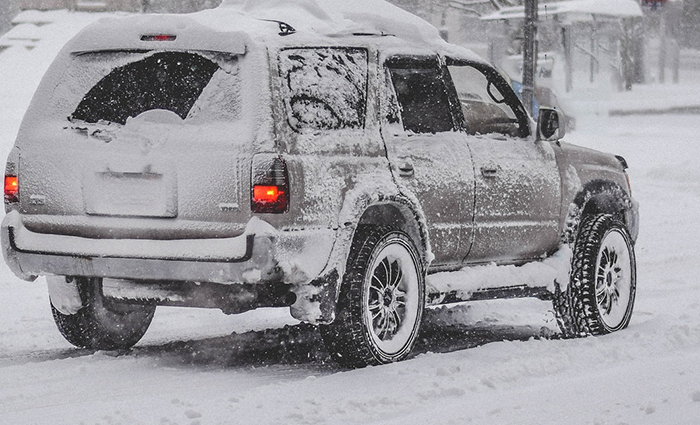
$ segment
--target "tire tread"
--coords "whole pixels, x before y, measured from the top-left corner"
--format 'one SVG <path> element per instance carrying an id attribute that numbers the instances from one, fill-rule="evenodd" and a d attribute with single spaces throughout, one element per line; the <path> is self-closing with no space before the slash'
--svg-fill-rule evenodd
<path id="1" fill-rule="evenodd" d="M 385 235 L 392 232 L 401 232 L 396 227 L 388 226 L 359 225 L 351 247 L 346 270 L 342 280 L 340 294 L 337 302 L 335 320 L 330 324 L 320 326 L 321 335 L 325 346 L 334 361 L 343 366 L 353 368 L 383 363 L 375 356 L 366 340 L 365 330 L 363 325 L 361 300 L 363 295 L 363 281 L 366 266 L 369 262 L 374 249 Z"/>
<path id="2" fill-rule="evenodd" d="M 574 242 L 574 246 L 571 267 L 570 281 L 565 290 L 561 290 L 559 286 L 555 286 L 554 308 L 560 328 L 565 337 L 575 337 L 591 335 L 602 335 L 610 332 L 602 323 L 599 316 L 595 292 L 596 267 L 598 252 L 603 239 L 609 229 L 618 228 L 629 238 L 626 228 L 622 222 L 614 216 L 609 214 L 596 214 L 586 216 L 582 219 L 577 237 Z M 631 311 L 621 327 L 626 327 L 631 315 Z M 629 249 L 631 254 L 634 268 L 634 257 L 633 250 Z M 636 280 L 633 276 L 633 294 Z M 633 295 L 629 302 L 634 303 Z"/>

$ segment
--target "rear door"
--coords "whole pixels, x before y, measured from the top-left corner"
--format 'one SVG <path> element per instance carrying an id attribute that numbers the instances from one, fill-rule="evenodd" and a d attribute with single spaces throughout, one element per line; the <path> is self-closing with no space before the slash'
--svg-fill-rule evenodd
<path id="1" fill-rule="evenodd" d="M 560 178 L 552 145 L 548 142 L 534 141 L 529 135 L 528 118 L 521 104 L 511 89 L 495 70 L 487 65 L 448 59 L 447 66 L 459 99 L 474 164 L 476 177 L 476 192 L 474 241 L 467 260 L 471 262 L 505 262 L 534 259 L 556 248 L 559 240 Z"/>
<path id="2" fill-rule="evenodd" d="M 458 131 L 455 121 L 453 100 L 450 96 L 449 86 L 445 84 L 445 70 L 436 56 L 413 57 L 409 56 L 398 56 L 387 59 L 384 65 L 386 86 L 383 91 L 382 130 L 393 175 L 402 192 L 417 200 L 425 215 L 430 236 L 431 247 L 434 257 L 433 266 L 459 264 L 466 255 L 471 244 L 474 201 L 474 178 L 472 161 L 465 134 Z"/>
<path id="3" fill-rule="evenodd" d="M 47 94 L 54 110 L 39 121 L 39 128 L 32 130 L 24 145 L 20 176 L 29 202 L 22 202 L 22 212 L 31 215 L 37 229 L 93 237 L 147 237 L 158 238 L 221 237 L 239 234 L 250 213 L 247 191 L 253 136 L 242 118 L 244 114 L 240 72 L 242 57 L 204 52 L 154 51 L 110 51 L 75 54 L 63 75 L 63 82 Z M 117 217 L 121 222 L 117 225 L 105 217 Z"/>

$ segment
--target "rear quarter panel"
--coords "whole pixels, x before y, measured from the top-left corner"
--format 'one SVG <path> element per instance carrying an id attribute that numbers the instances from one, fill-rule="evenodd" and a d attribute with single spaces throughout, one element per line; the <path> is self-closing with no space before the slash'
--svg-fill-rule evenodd
<path id="1" fill-rule="evenodd" d="M 377 68 L 374 53 L 368 48 L 366 115 L 364 127 L 355 129 L 319 130 L 294 130 L 290 124 L 284 100 L 286 79 L 280 74 L 279 49 L 271 49 L 269 54 L 273 111 L 277 149 L 287 163 L 291 188 L 290 208 L 287 214 L 278 215 L 266 214 L 264 218 L 280 229 L 325 228 L 337 229 L 343 226 L 356 224 L 362 212 L 362 207 L 352 208 L 348 204 L 358 204 L 357 199 L 364 197 L 360 193 L 374 193 L 385 190 L 395 194 L 396 188 L 386 182 L 392 182 L 389 166 L 376 117 L 378 109 L 376 91 Z"/>

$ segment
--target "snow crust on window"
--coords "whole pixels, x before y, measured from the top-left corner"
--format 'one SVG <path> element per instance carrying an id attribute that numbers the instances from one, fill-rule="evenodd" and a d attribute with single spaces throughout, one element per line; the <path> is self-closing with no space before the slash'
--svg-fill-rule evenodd
<path id="1" fill-rule="evenodd" d="M 243 94 L 243 88 L 240 79 L 239 70 L 237 64 L 231 61 L 226 61 L 224 67 L 215 72 L 208 84 L 205 86 L 201 94 L 197 99 L 190 111 L 187 118 L 196 122 L 224 122 L 239 119 L 241 114 L 241 101 Z"/>
<path id="2" fill-rule="evenodd" d="M 364 127 L 366 102 L 366 86 L 368 67 L 366 49 L 348 49 L 320 48 L 318 49 L 291 49 L 282 51 L 280 55 L 280 72 L 284 82 L 285 100 L 288 121 L 294 130 L 315 129 L 326 130 L 348 128 L 359 128 Z"/>

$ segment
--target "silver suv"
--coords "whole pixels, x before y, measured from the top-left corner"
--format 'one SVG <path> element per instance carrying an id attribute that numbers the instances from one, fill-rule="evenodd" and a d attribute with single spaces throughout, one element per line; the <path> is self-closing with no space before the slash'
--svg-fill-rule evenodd
<path id="1" fill-rule="evenodd" d="M 159 305 L 216 308 L 231 314 L 261 307 L 289 307 L 294 318 L 318 325 L 329 353 L 341 364 L 355 367 L 403 360 L 415 344 L 425 306 L 487 298 L 532 296 L 553 300 L 561 328 L 566 335 L 602 334 L 627 327 L 632 313 L 636 286 L 634 246 L 638 227 L 637 207 L 631 196 L 624 159 L 560 142 L 564 132 L 559 112 L 541 107 L 538 124 L 531 120 L 513 90 L 494 68 L 467 50 L 440 41 L 435 29 L 395 8 L 391 18 L 354 13 L 351 5 L 336 5 L 332 15 L 343 20 L 315 25 L 320 12 L 335 2 L 317 0 L 296 11 L 289 20 L 272 10 L 231 6 L 184 16 L 143 16 L 104 20 L 87 28 L 66 45 L 45 76 L 27 112 L 6 167 L 2 241 L 5 259 L 15 274 L 28 281 L 46 275 L 54 319 L 64 337 L 74 345 L 96 349 L 127 348 L 140 341 Z M 519 271 L 522 278 L 503 279 L 499 265 Z M 564 264 L 564 275 L 547 271 Z"/>

